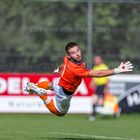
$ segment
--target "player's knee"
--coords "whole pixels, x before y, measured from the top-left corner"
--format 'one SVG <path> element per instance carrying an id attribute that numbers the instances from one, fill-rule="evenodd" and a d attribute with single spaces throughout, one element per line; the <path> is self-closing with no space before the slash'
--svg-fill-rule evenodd
<path id="1" fill-rule="evenodd" d="M 92 99 L 92 103 L 95 104 L 97 104 L 98 100 L 98 97 L 96 96 L 95 95 Z"/>

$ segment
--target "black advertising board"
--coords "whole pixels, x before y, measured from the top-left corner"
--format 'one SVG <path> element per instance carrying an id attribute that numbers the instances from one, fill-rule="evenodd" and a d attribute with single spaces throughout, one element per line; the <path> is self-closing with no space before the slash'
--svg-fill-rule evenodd
<path id="1" fill-rule="evenodd" d="M 116 76 L 111 76 L 110 79 L 109 89 L 110 93 L 117 96 L 118 98 L 118 100 L 121 110 L 122 113 L 126 113 L 139 112 L 140 114 L 140 75 L 114 75 Z"/>

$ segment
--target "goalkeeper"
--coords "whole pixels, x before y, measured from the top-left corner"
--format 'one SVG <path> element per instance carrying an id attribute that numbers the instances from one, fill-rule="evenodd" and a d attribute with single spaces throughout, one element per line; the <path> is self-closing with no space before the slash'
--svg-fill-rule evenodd
<path id="1" fill-rule="evenodd" d="M 129 61 L 125 63 L 122 62 L 118 68 L 111 69 L 107 70 L 88 70 L 85 66 L 85 64 L 82 59 L 82 56 L 80 48 L 78 44 L 74 42 L 71 42 L 67 44 L 65 48 L 66 52 L 66 56 L 64 57 L 64 61 L 62 65 L 53 72 L 61 74 L 59 75 L 61 76 L 52 83 L 49 81 L 43 81 L 35 84 L 30 82 L 27 83 L 26 87 L 26 91 L 28 91 L 30 95 L 31 94 L 37 94 L 43 101 L 48 110 L 58 116 L 63 116 L 68 112 L 70 105 L 71 99 L 73 96 L 76 90 L 80 84 L 82 80 L 82 78 L 87 77 L 101 77 L 108 76 L 116 74 L 128 72 L 133 71 L 133 66 Z M 47 96 L 47 90 L 53 90 L 54 92 L 54 98 Z"/>

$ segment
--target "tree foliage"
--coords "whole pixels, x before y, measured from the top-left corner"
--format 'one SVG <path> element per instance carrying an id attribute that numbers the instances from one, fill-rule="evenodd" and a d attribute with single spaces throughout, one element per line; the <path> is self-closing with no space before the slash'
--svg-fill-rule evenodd
<path id="1" fill-rule="evenodd" d="M 0 28 L 1 32 L 0 37 L 0 63 L 1 65 L 5 64 L 9 65 L 14 62 L 15 68 L 13 71 L 51 71 L 55 67 L 61 63 L 65 52 L 64 48 L 66 44 L 70 41 L 76 41 L 81 47 L 84 53 L 86 52 L 87 36 L 87 2 L 59 2 L 35 1 L 11 0 L 13 1 L 5 0 L 0 0 Z M 110 66 L 116 62 L 127 59 L 132 59 L 137 65 L 140 58 L 139 54 L 140 48 L 139 46 L 140 42 L 139 38 L 140 20 L 140 4 L 134 4 L 130 3 L 126 4 L 110 3 L 94 3 L 93 6 L 93 55 L 99 54 L 103 56 L 108 62 Z M 30 69 L 16 69 L 16 65 L 35 65 Z M 45 70 L 40 66 L 38 70 L 34 67 L 39 65 L 37 64 L 41 64 L 45 65 Z M 11 71 L 11 69 L 6 69 L 7 71 Z"/>

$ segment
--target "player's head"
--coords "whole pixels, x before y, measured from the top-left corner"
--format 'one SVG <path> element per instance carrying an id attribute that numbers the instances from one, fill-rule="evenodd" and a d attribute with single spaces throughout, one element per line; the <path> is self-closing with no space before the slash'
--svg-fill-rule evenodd
<path id="1" fill-rule="evenodd" d="M 103 61 L 101 56 L 95 56 L 94 59 L 94 64 L 96 65 L 100 65 Z"/>
<path id="2" fill-rule="evenodd" d="M 65 48 L 68 58 L 71 59 L 76 62 L 80 62 L 81 60 L 81 51 L 78 44 L 74 42 L 69 42 L 66 46 Z"/>

